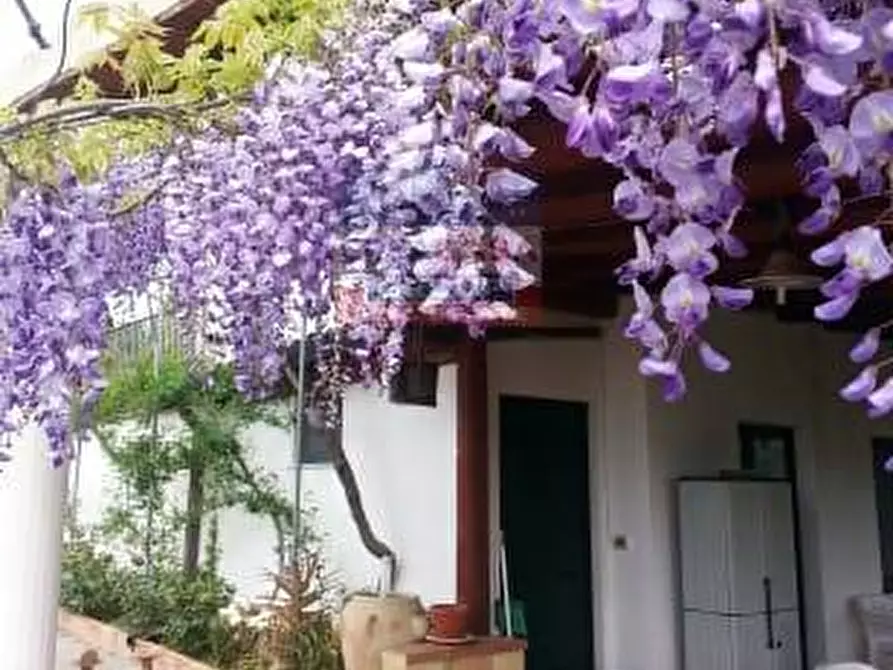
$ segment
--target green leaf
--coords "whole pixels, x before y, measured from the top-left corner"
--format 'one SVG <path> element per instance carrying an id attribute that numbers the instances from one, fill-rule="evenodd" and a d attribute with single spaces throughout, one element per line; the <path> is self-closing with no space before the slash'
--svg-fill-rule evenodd
<path id="1" fill-rule="evenodd" d="M 85 5 L 79 11 L 77 17 L 77 24 L 83 26 L 87 27 L 97 34 L 102 34 L 108 29 L 111 19 L 111 11 L 109 5 L 103 2 L 97 2 Z"/>

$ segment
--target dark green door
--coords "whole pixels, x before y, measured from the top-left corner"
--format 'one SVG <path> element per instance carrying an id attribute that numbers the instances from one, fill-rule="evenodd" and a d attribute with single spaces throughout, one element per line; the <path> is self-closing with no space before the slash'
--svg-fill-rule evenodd
<path id="1" fill-rule="evenodd" d="M 593 670 L 593 632 L 587 405 L 582 403 L 507 396 L 500 399 L 501 523 L 504 534 L 512 599 L 522 602 L 528 631 L 527 670 Z"/>
<path id="2" fill-rule="evenodd" d="M 893 472 L 886 466 L 893 458 L 893 439 L 875 438 L 873 442 L 875 491 L 879 536 L 880 558 L 884 593 L 893 593 Z"/>

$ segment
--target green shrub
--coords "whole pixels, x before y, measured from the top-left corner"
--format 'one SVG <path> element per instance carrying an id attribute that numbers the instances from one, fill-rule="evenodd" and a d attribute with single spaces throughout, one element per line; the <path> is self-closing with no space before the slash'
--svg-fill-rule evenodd
<path id="1" fill-rule="evenodd" d="M 297 569 L 289 568 L 273 578 L 278 596 L 274 602 L 231 608 L 231 634 L 228 655 L 222 659 L 223 666 L 248 670 L 337 670 L 341 670 L 340 644 L 334 628 L 334 612 L 331 607 L 329 582 L 322 570 L 322 561 L 319 552 L 310 551 L 302 553 Z"/>
<path id="2" fill-rule="evenodd" d="M 121 561 L 86 538 L 78 538 L 68 542 L 64 553 L 61 588 L 61 604 L 69 611 L 110 623 L 128 632 L 141 637 L 155 636 L 165 645 L 195 659 L 213 661 L 228 635 L 228 625 L 220 612 L 232 602 L 233 588 L 212 571 L 203 568 L 188 576 L 176 562 L 162 561 L 149 567 Z"/>
<path id="3" fill-rule="evenodd" d="M 104 548 L 102 535 L 75 534 L 66 543 L 63 559 L 61 605 L 71 612 L 106 622 L 139 637 L 151 637 L 164 646 L 223 669 L 242 670 L 341 670 L 339 643 L 335 632 L 332 604 L 335 592 L 324 571 L 322 557 L 317 547 L 302 551 L 299 569 L 286 571 L 272 579 L 277 598 L 273 604 L 237 606 L 233 601 L 233 589 L 211 568 L 204 566 L 195 573 L 186 573 L 173 554 L 165 553 L 149 567 L 139 561 L 114 556 Z"/>
<path id="4" fill-rule="evenodd" d="M 61 600 L 62 606 L 77 614 L 108 622 L 115 622 L 123 618 L 127 609 L 128 592 L 128 578 L 127 571 L 119 567 L 111 555 L 96 549 L 92 542 L 82 537 L 68 542 L 63 553 L 61 577 Z"/>

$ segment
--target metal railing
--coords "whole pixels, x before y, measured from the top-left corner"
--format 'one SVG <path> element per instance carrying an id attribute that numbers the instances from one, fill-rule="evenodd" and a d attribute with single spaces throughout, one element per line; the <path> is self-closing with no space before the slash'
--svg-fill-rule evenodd
<path id="1" fill-rule="evenodd" d="M 111 331 L 108 338 L 107 355 L 116 363 L 128 363 L 152 354 L 155 350 L 156 342 L 160 342 L 159 352 L 162 357 L 172 353 L 185 351 L 188 340 L 187 332 L 181 320 L 170 313 L 146 317 L 126 324 Z"/>

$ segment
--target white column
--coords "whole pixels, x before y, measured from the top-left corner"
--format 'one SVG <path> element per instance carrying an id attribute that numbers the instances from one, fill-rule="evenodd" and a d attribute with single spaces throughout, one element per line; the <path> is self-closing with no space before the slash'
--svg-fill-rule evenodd
<path id="1" fill-rule="evenodd" d="M 4 668 L 35 670 L 55 670 L 57 617 L 61 564 L 63 516 L 66 468 L 54 470 L 48 464 L 46 439 L 41 430 L 30 425 L 13 442 L 11 450 L 12 461 L 4 464 L 0 477 L 0 656 Z"/>

